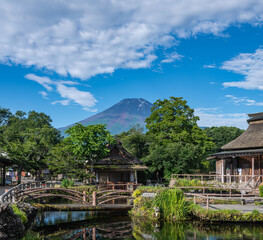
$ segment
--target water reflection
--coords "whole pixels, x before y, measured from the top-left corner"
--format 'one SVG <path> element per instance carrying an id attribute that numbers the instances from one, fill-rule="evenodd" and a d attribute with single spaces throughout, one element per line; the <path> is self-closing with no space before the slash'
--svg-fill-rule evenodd
<path id="1" fill-rule="evenodd" d="M 103 240 L 114 239 L 133 239 L 140 240 L 147 239 L 155 240 L 159 239 L 163 240 L 202 240 L 241 239 L 263 239 L 263 226 L 259 224 L 206 224 L 198 222 L 184 222 L 173 224 L 168 224 L 168 223 L 161 225 L 150 222 L 147 222 L 141 219 L 130 219 L 129 216 L 122 213 L 98 212 L 78 211 L 80 212 L 45 212 L 38 214 L 33 229 L 34 231 L 38 232 L 43 239 L 71 239 L 92 240 L 99 239 Z"/>

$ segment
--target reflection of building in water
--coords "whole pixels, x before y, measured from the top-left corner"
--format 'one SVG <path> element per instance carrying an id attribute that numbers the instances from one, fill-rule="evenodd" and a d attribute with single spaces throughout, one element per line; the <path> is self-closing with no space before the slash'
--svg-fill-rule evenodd
<path id="1" fill-rule="evenodd" d="M 71 230 L 68 232 L 64 234 L 63 239 L 78 239 L 89 240 L 108 239 L 123 239 L 132 237 L 132 228 L 131 221 L 127 221 L 123 222 L 116 222 L 108 224 L 105 224 L 91 228 L 86 228 L 75 230 Z"/>

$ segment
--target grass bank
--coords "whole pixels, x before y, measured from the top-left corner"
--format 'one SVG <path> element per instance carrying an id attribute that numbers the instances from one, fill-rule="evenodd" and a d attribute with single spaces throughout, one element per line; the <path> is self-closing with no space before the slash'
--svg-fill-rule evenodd
<path id="1" fill-rule="evenodd" d="M 243 213 L 239 211 L 235 210 L 208 210 L 204 209 L 199 205 L 194 204 L 192 201 L 185 199 L 183 191 L 179 189 L 173 189 L 157 188 L 159 189 L 152 188 L 152 192 L 156 192 L 156 196 L 152 198 L 147 197 L 143 197 L 144 189 L 146 192 L 150 192 L 150 188 L 140 188 L 135 191 L 133 196 L 135 197 L 133 209 L 131 211 L 131 215 L 137 217 L 142 217 L 155 222 L 161 221 L 170 222 L 188 220 L 194 220 L 206 222 L 263 222 L 263 214 L 255 210 L 249 213 Z"/>

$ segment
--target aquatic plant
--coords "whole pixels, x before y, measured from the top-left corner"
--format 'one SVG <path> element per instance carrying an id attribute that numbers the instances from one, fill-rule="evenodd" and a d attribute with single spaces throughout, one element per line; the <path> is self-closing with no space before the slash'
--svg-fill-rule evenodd
<path id="1" fill-rule="evenodd" d="M 189 214 L 191 210 L 191 204 L 185 200 L 183 191 L 179 189 L 170 189 L 160 192 L 154 199 L 154 204 L 160 209 L 161 217 L 165 220 L 170 221 L 179 220 L 183 220 L 188 218 L 190 214 Z"/>

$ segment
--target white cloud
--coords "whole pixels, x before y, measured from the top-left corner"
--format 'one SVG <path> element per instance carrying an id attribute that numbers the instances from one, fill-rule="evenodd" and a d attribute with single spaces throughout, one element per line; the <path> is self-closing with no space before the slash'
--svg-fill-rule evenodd
<path id="1" fill-rule="evenodd" d="M 66 99 L 68 100 L 61 100 L 52 102 L 51 104 L 53 104 L 53 105 L 58 103 L 62 105 L 66 106 L 70 104 L 70 100 Z"/>
<path id="2" fill-rule="evenodd" d="M 45 99 L 49 99 L 47 97 L 48 93 L 44 91 L 39 91 L 39 94 Z"/>
<path id="3" fill-rule="evenodd" d="M 62 84 L 57 84 L 57 91 L 61 96 L 62 97 L 66 99 L 71 100 L 76 103 L 84 107 L 94 107 L 97 101 L 91 93 L 87 92 L 81 91 L 74 87 L 68 87 Z"/>
<path id="4" fill-rule="evenodd" d="M 34 81 L 38 83 L 48 90 L 48 91 L 52 91 L 53 89 L 50 85 L 54 84 L 53 83 L 53 82 L 50 78 L 46 77 L 40 77 L 34 74 L 29 74 L 25 75 L 25 77 L 26 79 Z"/>
<path id="5" fill-rule="evenodd" d="M 263 102 L 256 102 L 255 100 L 249 99 L 246 97 L 236 97 L 232 95 L 228 95 L 224 96 L 227 97 L 230 101 L 231 102 L 235 103 L 236 104 L 243 104 L 249 106 L 263 106 Z"/>
<path id="6" fill-rule="evenodd" d="M 91 108 L 96 105 L 97 101 L 93 95 L 89 92 L 83 91 L 78 90 L 76 87 L 68 87 L 67 85 L 71 86 L 74 85 L 79 85 L 79 83 L 76 83 L 72 81 L 63 81 L 59 80 L 55 81 L 47 77 L 41 77 L 34 74 L 28 74 L 24 77 L 30 80 L 34 81 L 38 83 L 50 91 L 54 90 L 64 99 L 52 102 L 52 104 L 56 104 L 59 103 L 63 105 L 68 105 L 72 102 L 76 103 L 82 106 L 84 110 L 92 112 L 96 111 L 98 110 Z M 40 91 L 39 94 L 41 94 L 45 99 L 47 97 L 47 93 L 44 91 Z"/>
<path id="7" fill-rule="evenodd" d="M 226 87 L 236 87 L 246 89 L 256 89 L 263 90 L 263 49 L 258 49 L 253 53 L 241 53 L 237 56 L 228 61 L 224 62 L 221 68 L 230 71 L 232 71 L 239 74 L 244 75 L 245 80 L 238 81 L 234 82 L 225 82 L 222 84 Z"/>
<path id="8" fill-rule="evenodd" d="M 177 60 L 180 60 L 183 56 L 175 52 L 172 53 L 166 56 L 166 59 L 165 59 L 160 62 L 165 63 L 171 63 Z"/>
<path id="9" fill-rule="evenodd" d="M 20 64 L 27 67 L 32 66 L 40 69 L 44 68 L 62 75 L 85 79 L 98 74 L 111 73 L 120 68 L 146 68 L 151 66 L 153 62 L 157 60 L 156 50 L 168 48 L 177 44 L 179 39 L 194 36 L 200 33 L 208 34 L 221 35 L 224 30 L 232 24 L 246 23 L 255 24 L 262 22 L 263 10 L 263 0 L 176 0 L 133 0 L 129 1 L 121 0 L 78 0 L 72 1 L 50 0 L 2 0 L 0 7 L 0 32 L 1 36 L 0 45 L 0 61 L 5 64 Z M 171 62 L 168 58 L 163 62 Z"/>
<path id="10" fill-rule="evenodd" d="M 98 109 L 92 109 L 87 107 L 83 107 L 82 109 L 89 112 L 94 112 L 94 113 L 98 111 Z"/>
<path id="11" fill-rule="evenodd" d="M 233 126 L 238 127 L 242 129 L 246 129 L 247 127 L 247 115 L 244 113 L 232 113 L 230 114 L 222 113 L 219 109 L 215 108 L 198 108 L 196 109 L 195 110 L 195 115 L 200 117 L 200 122 L 199 120 L 198 125 L 203 127 L 222 126 Z"/>
<path id="12" fill-rule="evenodd" d="M 207 68 L 216 68 L 216 65 L 215 64 L 211 64 L 209 65 L 205 65 L 202 67 L 206 69 Z"/>

